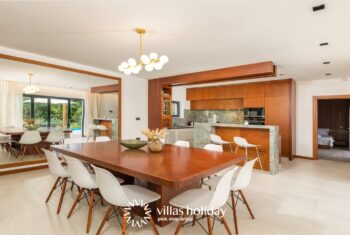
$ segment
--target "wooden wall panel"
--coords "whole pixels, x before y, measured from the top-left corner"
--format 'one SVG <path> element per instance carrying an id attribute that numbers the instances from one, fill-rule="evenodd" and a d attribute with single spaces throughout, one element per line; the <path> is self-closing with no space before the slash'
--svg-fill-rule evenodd
<path id="1" fill-rule="evenodd" d="M 246 84 L 245 87 L 244 92 L 245 90 L 244 97 L 245 98 L 262 97 L 266 96 L 265 95 L 265 87 L 264 83 L 253 83 L 249 84 Z"/>
<path id="2" fill-rule="evenodd" d="M 191 110 L 234 110 L 243 109 L 243 99 L 233 99 L 227 100 L 229 99 L 225 100 L 192 100 L 190 106 Z"/>
<path id="3" fill-rule="evenodd" d="M 282 145 L 281 152 L 282 156 L 286 156 L 290 157 L 291 153 L 291 137 L 290 122 L 293 120 L 290 120 L 290 104 L 288 96 L 283 96 L 279 97 L 265 97 L 265 125 L 278 125 L 280 130 L 281 140 L 281 147 Z"/>
<path id="4" fill-rule="evenodd" d="M 161 85 L 159 79 L 154 79 L 156 80 L 149 80 L 148 83 L 148 112 L 148 127 L 152 129 L 159 128 L 163 127 L 162 126 L 162 105 L 161 100 L 162 102 L 161 93 Z"/>
<path id="5" fill-rule="evenodd" d="M 269 140 L 269 130 L 259 129 L 243 128 L 216 127 L 216 134 L 222 137 L 224 140 L 232 142 L 235 136 L 239 136 L 245 138 L 250 143 L 259 145 L 259 152 L 262 163 L 263 168 L 266 172 L 270 170 L 269 163 L 269 153 L 270 149 Z M 253 159 L 256 155 L 255 149 L 249 149 L 248 154 L 249 158 Z M 240 149 L 236 154 L 242 155 L 246 154 L 244 149 Z M 257 162 L 253 167 L 257 169 L 261 169 Z M 230 151 L 226 145 L 224 149 L 226 151 Z M 233 149 L 235 149 L 237 145 L 232 144 Z"/>

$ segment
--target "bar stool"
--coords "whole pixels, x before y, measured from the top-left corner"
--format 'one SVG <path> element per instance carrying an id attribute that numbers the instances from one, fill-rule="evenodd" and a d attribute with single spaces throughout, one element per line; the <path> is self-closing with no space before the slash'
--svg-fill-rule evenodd
<path id="1" fill-rule="evenodd" d="M 189 148 L 190 147 L 190 143 L 187 141 L 186 141 L 179 140 L 175 142 L 174 145 L 181 147 L 185 147 Z"/>
<path id="2" fill-rule="evenodd" d="M 219 136 L 215 134 L 210 134 L 210 141 L 215 144 L 220 145 L 227 145 L 227 143 L 230 147 L 231 152 L 233 152 L 231 144 L 231 142 L 225 141 Z"/>
<path id="3" fill-rule="evenodd" d="M 258 149 L 259 145 L 252 144 L 248 143 L 246 139 L 241 137 L 234 137 L 234 143 L 236 144 L 235 155 L 237 152 L 239 147 L 240 148 L 244 148 L 245 150 L 245 157 L 246 157 L 245 161 L 246 163 L 249 159 L 248 154 L 248 148 L 255 148 L 256 150 L 256 154 L 257 160 L 259 163 L 261 170 L 263 170 L 263 169 L 259 153 Z"/>

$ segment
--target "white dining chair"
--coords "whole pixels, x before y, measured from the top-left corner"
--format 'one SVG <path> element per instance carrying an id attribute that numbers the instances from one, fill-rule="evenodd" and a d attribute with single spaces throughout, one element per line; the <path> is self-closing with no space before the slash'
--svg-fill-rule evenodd
<path id="1" fill-rule="evenodd" d="M 190 147 L 190 143 L 187 141 L 177 140 L 179 141 L 177 141 L 173 144 L 179 147 L 185 147 L 189 148 Z"/>
<path id="2" fill-rule="evenodd" d="M 112 173 L 104 169 L 94 166 L 92 166 L 95 171 L 96 175 L 96 181 L 99 188 L 101 194 L 106 201 L 110 204 L 96 234 L 99 235 L 101 232 L 105 223 L 109 218 L 111 211 L 116 207 L 119 212 L 123 217 L 122 230 L 122 234 L 126 234 L 126 223 L 127 209 L 133 209 L 129 207 L 137 206 L 141 206 L 145 209 L 149 208 L 148 204 L 156 201 L 160 199 L 160 195 L 154 192 L 139 186 L 135 185 L 120 185 L 120 182 L 116 179 Z M 157 228 L 151 216 L 148 219 L 152 226 L 155 234 L 159 235 Z"/>
<path id="3" fill-rule="evenodd" d="M 86 142 L 89 142 L 92 137 L 93 139 L 94 141 L 95 139 L 96 138 L 98 129 L 97 130 L 97 125 L 93 124 L 90 124 L 88 127 L 88 136 Z"/>
<path id="4" fill-rule="evenodd" d="M 3 150 L 7 152 L 11 155 L 15 156 L 15 155 L 12 148 L 12 143 L 15 142 L 11 139 L 11 135 L 5 135 L 0 133 L 0 146 Z"/>
<path id="5" fill-rule="evenodd" d="M 18 157 L 22 151 L 22 160 L 23 160 L 25 153 L 27 149 L 27 146 L 32 145 L 34 146 L 40 157 L 41 157 L 41 153 L 38 148 L 37 145 L 38 144 L 42 141 L 39 131 L 25 131 L 21 137 L 19 143 L 21 146 L 21 148 L 17 155 Z"/>
<path id="6" fill-rule="evenodd" d="M 112 140 L 107 136 L 100 136 L 96 137 L 96 138 L 95 142 L 107 142 Z"/>
<path id="7" fill-rule="evenodd" d="M 241 197 L 249 212 L 253 220 L 254 216 L 250 207 L 244 195 L 242 190 L 246 188 L 249 184 L 251 180 L 252 173 L 254 164 L 257 160 L 257 158 L 247 162 L 241 169 L 236 177 L 232 180 L 231 187 L 231 198 L 233 214 L 234 221 L 236 234 L 238 234 L 238 227 L 236 211 L 235 193 L 238 193 L 237 198 Z M 211 188 L 216 188 L 222 177 L 223 176 L 217 176 L 219 177 L 212 178 L 208 180 L 203 182 L 204 185 L 206 185 Z"/>
<path id="8" fill-rule="evenodd" d="M 65 156 L 65 160 L 67 161 L 69 173 L 71 174 L 72 179 L 76 185 L 80 188 L 79 192 L 71 208 L 67 217 L 68 218 L 70 218 L 77 204 L 81 199 L 82 194 L 84 193 L 86 198 L 89 198 L 89 203 L 88 216 L 86 228 L 86 233 L 89 233 L 92 219 L 92 211 L 94 204 L 95 190 L 99 188 L 98 187 L 96 183 L 95 176 L 91 175 L 87 169 L 85 167 L 82 162 L 75 158 Z"/>
<path id="9" fill-rule="evenodd" d="M 232 147 L 230 142 L 228 141 L 223 140 L 219 135 L 214 134 L 210 134 L 210 141 L 215 144 L 218 145 L 229 145 L 231 152 L 233 152 Z"/>
<path id="10" fill-rule="evenodd" d="M 229 197 L 230 191 L 230 186 L 233 175 L 237 168 L 234 168 L 226 173 L 221 179 L 216 187 L 215 191 L 204 189 L 191 189 L 184 192 L 170 200 L 170 205 L 183 209 L 184 209 L 184 212 L 180 219 L 180 221 L 174 234 L 179 234 L 184 222 L 188 216 L 193 216 L 193 226 L 197 220 L 198 221 L 194 213 L 200 211 L 203 217 L 207 217 L 208 233 L 211 235 L 213 234 L 212 227 L 211 217 L 215 211 L 220 214 L 217 217 L 225 227 L 228 233 L 228 234 L 232 234 L 222 212 L 220 209 L 224 206 Z"/>
<path id="11" fill-rule="evenodd" d="M 246 163 L 249 159 L 248 154 L 248 149 L 251 148 L 255 148 L 256 152 L 256 156 L 258 160 L 261 170 L 263 170 L 262 163 L 260 158 L 259 151 L 258 149 L 259 145 L 252 144 L 248 143 L 248 142 L 245 138 L 239 137 L 234 137 L 234 143 L 236 144 L 235 155 L 240 147 L 245 149 L 245 161 Z"/>
<path id="12" fill-rule="evenodd" d="M 54 152 L 44 149 L 41 150 L 44 152 L 48 162 L 49 171 L 53 176 L 57 177 L 55 182 L 48 196 L 47 195 L 46 203 L 48 203 L 50 199 L 52 194 L 57 188 L 58 186 L 61 190 L 61 195 L 59 201 L 59 203 L 57 209 L 57 214 L 59 214 L 61 208 L 65 193 L 68 180 L 71 176 L 67 168 L 63 166 L 58 157 Z"/>
<path id="13" fill-rule="evenodd" d="M 206 144 L 204 147 L 205 150 L 220 152 L 223 152 L 223 148 L 222 145 L 214 144 Z"/>
<path id="14" fill-rule="evenodd" d="M 52 144 L 63 144 L 65 139 L 65 136 L 63 130 L 59 129 L 57 130 L 52 130 L 44 141 L 45 142 Z"/>

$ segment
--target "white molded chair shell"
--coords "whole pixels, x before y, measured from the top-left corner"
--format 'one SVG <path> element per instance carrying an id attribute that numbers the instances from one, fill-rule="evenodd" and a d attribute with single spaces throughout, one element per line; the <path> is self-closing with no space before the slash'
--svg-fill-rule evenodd
<path id="1" fill-rule="evenodd" d="M 96 175 L 96 180 L 100 190 L 101 194 L 106 201 L 113 205 L 123 207 L 127 207 L 137 205 L 143 206 L 148 203 L 153 202 L 159 199 L 160 195 L 154 192 L 139 186 L 135 185 L 120 185 L 121 180 L 114 177 L 112 173 L 104 169 L 94 166 L 93 165 Z"/>
<path id="2" fill-rule="evenodd" d="M 46 142 L 54 143 L 58 143 L 64 141 L 65 137 L 63 130 L 51 130 L 45 141 Z"/>
<path id="3" fill-rule="evenodd" d="M 236 179 L 231 188 L 233 191 L 240 190 L 246 188 L 249 184 L 251 179 L 253 168 L 254 165 L 257 160 L 257 158 L 254 159 L 249 161 L 243 166 L 238 174 Z"/>
<path id="4" fill-rule="evenodd" d="M 241 137 L 234 137 L 234 140 L 235 144 L 236 144 L 241 147 L 245 147 L 248 146 L 248 143 L 246 139 Z"/>
<path id="5" fill-rule="evenodd" d="M 174 145 L 181 147 L 185 147 L 189 148 L 190 147 L 190 143 L 187 141 L 186 141 L 179 140 L 175 142 Z"/>
<path id="6" fill-rule="evenodd" d="M 170 204 L 177 207 L 181 208 L 185 208 L 191 210 L 207 211 L 212 210 L 216 210 L 224 206 L 229 196 L 231 183 L 233 175 L 237 168 L 235 168 L 225 173 L 218 183 L 218 188 L 214 191 L 206 189 L 191 189 L 186 191 L 175 197 L 170 200 Z"/>
<path id="7" fill-rule="evenodd" d="M 230 194 L 231 186 L 232 179 L 235 171 L 236 171 L 238 167 L 235 167 L 235 168 L 226 172 L 221 179 L 218 184 L 216 188 L 211 202 L 209 207 L 211 207 L 214 209 L 218 209 L 225 205 L 226 201 L 227 201 Z"/>
<path id="8" fill-rule="evenodd" d="M 99 136 L 95 138 L 97 139 L 94 141 L 99 142 L 107 142 L 112 140 L 107 136 Z"/>
<path id="9" fill-rule="evenodd" d="M 122 187 L 117 179 L 112 173 L 104 169 L 97 167 L 93 165 L 94 166 L 92 166 L 96 174 L 96 182 L 103 197 L 107 202 L 114 205 L 123 206 L 129 206 L 127 197 L 126 196 L 124 192 Z"/>
<path id="10" fill-rule="evenodd" d="M 19 142 L 21 144 L 28 145 L 40 143 L 42 139 L 41 138 L 39 131 L 25 131 L 21 138 Z"/>
<path id="11" fill-rule="evenodd" d="M 205 150 L 220 152 L 223 152 L 223 148 L 222 145 L 212 144 L 206 144 L 204 147 Z"/>
<path id="12" fill-rule="evenodd" d="M 85 167 L 82 162 L 75 158 L 65 156 L 68 165 L 68 169 L 75 184 L 76 184 L 82 188 L 89 189 L 93 189 L 98 188 L 98 187 L 94 178 L 88 171 Z"/>
<path id="13" fill-rule="evenodd" d="M 228 141 L 224 141 L 219 135 L 214 134 L 210 134 L 210 140 L 212 143 L 220 145 L 224 144 L 228 144 L 229 143 Z"/>
<path id="14" fill-rule="evenodd" d="M 97 125 L 96 128 L 97 130 L 104 131 L 108 130 L 106 126 L 102 125 Z"/>
<path id="15" fill-rule="evenodd" d="M 70 177 L 70 175 L 68 171 L 63 167 L 59 159 L 56 154 L 51 151 L 44 149 L 42 149 L 44 152 L 48 162 L 49 169 L 51 173 L 52 174 L 58 177 L 63 177 L 61 178 Z"/>

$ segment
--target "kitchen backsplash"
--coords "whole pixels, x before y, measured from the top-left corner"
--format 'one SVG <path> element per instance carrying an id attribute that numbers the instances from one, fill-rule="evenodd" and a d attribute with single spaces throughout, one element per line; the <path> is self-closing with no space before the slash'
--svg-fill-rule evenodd
<path id="1" fill-rule="evenodd" d="M 173 121 L 175 126 L 181 126 L 186 125 L 188 121 L 199 122 L 206 123 L 210 121 L 213 115 L 217 115 L 217 121 L 221 123 L 232 124 L 243 124 L 244 122 L 244 111 L 236 110 L 223 111 L 203 110 L 191 110 L 185 109 L 184 112 L 184 118 L 174 118 Z"/>

